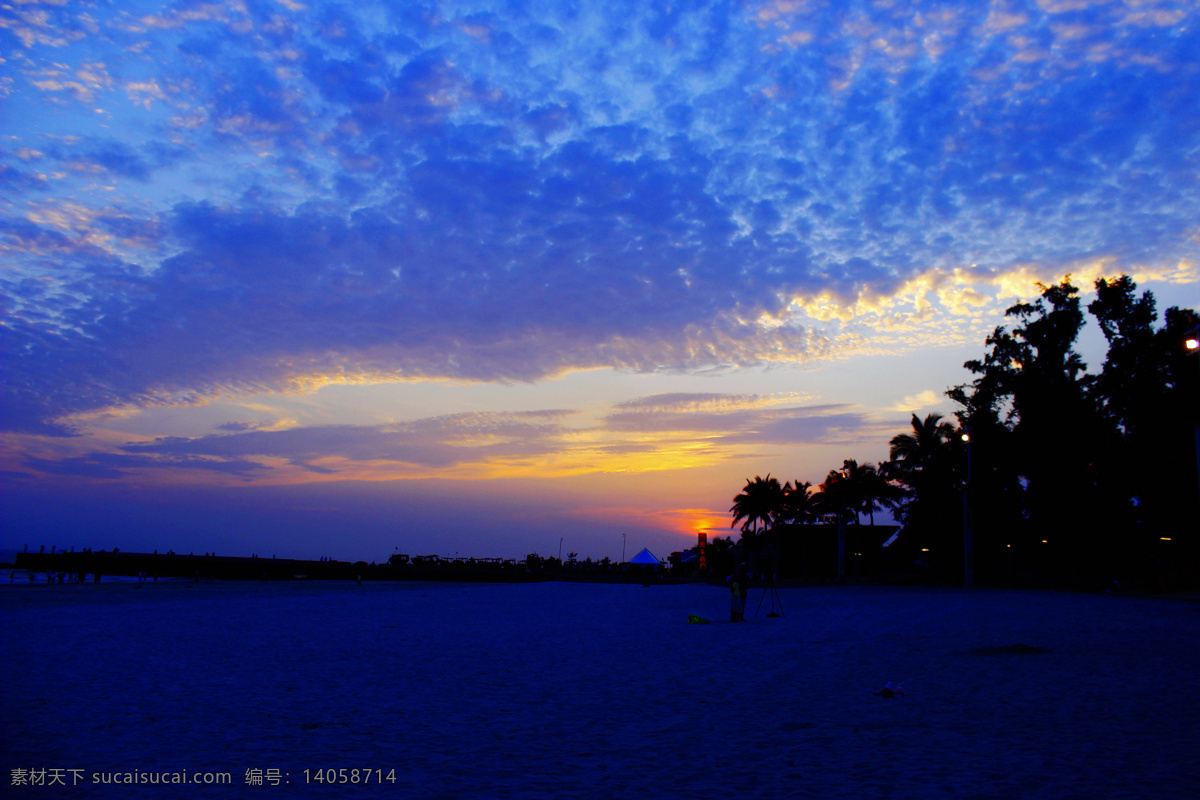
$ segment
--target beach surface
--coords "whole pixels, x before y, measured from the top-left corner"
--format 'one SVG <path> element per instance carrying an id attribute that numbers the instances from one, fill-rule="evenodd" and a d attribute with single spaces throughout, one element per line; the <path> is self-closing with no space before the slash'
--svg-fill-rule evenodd
<path id="1" fill-rule="evenodd" d="M 3 631 L 4 783 L 10 797 L 165 797 L 635 798 L 639 797 L 1194 798 L 1200 782 L 1200 604 L 1178 600 L 1046 592 L 884 587 L 819 587 L 779 589 L 784 617 L 768 618 L 773 597 L 752 589 L 745 624 L 729 624 L 728 591 L 705 585 L 658 586 L 555 583 L 500 585 L 181 582 L 0 587 Z M 120 779 L 227 773 L 228 784 L 174 786 L 94 784 L 114 772 Z M 67 785 L 19 786 L 41 770 Z M 904 686 L 902 697 L 876 695 L 888 683 Z M 709 618 L 712 624 L 689 624 L 689 614 Z"/>

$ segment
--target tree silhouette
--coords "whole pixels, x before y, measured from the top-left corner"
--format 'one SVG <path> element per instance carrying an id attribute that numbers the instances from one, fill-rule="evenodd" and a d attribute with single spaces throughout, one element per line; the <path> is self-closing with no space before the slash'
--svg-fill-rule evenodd
<path id="1" fill-rule="evenodd" d="M 930 413 L 922 420 L 913 414 L 911 420 L 912 432 L 899 434 L 890 439 L 890 458 L 895 465 L 901 479 L 907 479 L 908 485 L 915 490 L 919 485 L 921 476 L 927 476 L 938 470 L 944 469 L 948 462 L 948 446 L 953 437 L 954 429 L 950 424 L 942 421 L 942 415 Z"/>
<path id="2" fill-rule="evenodd" d="M 876 466 L 870 463 L 859 464 L 855 459 L 848 459 L 843 462 L 840 478 L 835 477 L 835 481 L 844 479 L 844 489 L 848 513 L 853 511 L 855 524 L 861 524 L 861 515 L 868 515 L 871 526 L 875 526 L 874 513 L 893 506 L 897 492 L 880 473 Z"/>
<path id="3" fill-rule="evenodd" d="M 830 470 L 815 494 L 815 501 L 820 511 L 820 516 L 825 519 L 832 517 L 835 521 L 846 523 L 858 517 L 853 506 L 853 500 L 850 495 L 850 488 L 843 472 L 838 470 Z"/>
<path id="4" fill-rule="evenodd" d="M 766 478 L 757 476 L 752 480 L 748 480 L 742 492 L 734 498 L 730 512 L 734 515 L 731 528 L 741 522 L 743 535 L 741 541 L 751 560 L 751 571 L 754 571 L 755 561 L 762 544 L 762 534 L 773 526 L 783 512 L 785 501 L 783 488 L 777 479 L 768 474 Z"/>
<path id="5" fill-rule="evenodd" d="M 711 575 L 724 575 L 733 573 L 736 567 L 735 544 L 732 537 L 714 537 L 707 543 L 706 552 L 707 569 Z"/>
<path id="6" fill-rule="evenodd" d="M 1200 313 L 1171 307 L 1157 329 L 1154 298 L 1126 277 L 1096 281 L 1096 298 L 1088 306 L 1109 344 L 1102 370 L 1092 375 L 1074 347 L 1085 318 L 1077 290 L 1068 279 L 1044 286 L 1037 301 L 1016 303 L 1005 312 L 1010 321 L 987 337 L 984 357 L 965 363 L 975 379 L 945 392 L 956 404 L 957 429 L 939 414 L 911 417 L 911 430 L 891 437 L 890 460 L 873 465 L 846 458 L 840 470 L 831 470 L 818 488 L 799 480 L 782 485 L 769 475 L 749 480 L 731 509 L 751 559 L 766 532 L 832 517 L 839 522 L 839 553 L 845 525 L 891 507 L 915 544 L 927 544 L 943 568 L 961 566 L 966 519 L 971 519 L 975 558 L 997 573 L 1036 570 L 1056 583 L 1069 576 L 1100 586 L 1117 574 L 1141 573 L 1144 585 L 1167 580 L 1169 571 L 1200 567 L 1200 533 L 1193 524 L 1200 497 L 1197 463 L 1200 439 L 1200 355 L 1186 352 L 1183 340 L 1200 326 Z"/>
<path id="7" fill-rule="evenodd" d="M 901 518 L 907 530 L 932 551 L 934 559 L 947 563 L 957 549 L 950 535 L 957 532 L 957 526 L 949 523 L 956 505 L 955 469 L 956 437 L 954 427 L 943 421 L 942 415 L 930 413 L 923 420 L 913 413 L 911 420 L 912 432 L 895 435 L 890 441 L 891 475 L 908 490 L 905 497 L 897 503 Z"/>
<path id="8" fill-rule="evenodd" d="M 908 488 L 900 478 L 900 471 L 896 462 L 889 460 L 879 463 L 872 480 L 873 484 L 873 492 L 877 498 L 879 506 L 876 510 L 888 509 L 893 512 L 893 517 L 900 518 L 900 512 L 909 496 Z"/>
<path id="9" fill-rule="evenodd" d="M 784 484 L 783 490 L 784 500 L 782 511 L 779 521 L 799 525 L 809 524 L 815 520 L 819 514 L 819 505 L 810 483 L 797 480 L 794 485 L 790 481 Z"/>
<path id="10" fill-rule="evenodd" d="M 1186 434 L 1195 426 L 1200 408 L 1197 358 L 1184 356 L 1182 345 L 1186 332 L 1200 322 L 1200 316 L 1189 309 L 1169 308 L 1162 329 L 1154 330 L 1157 314 L 1153 295 L 1148 291 L 1136 296 L 1136 284 L 1126 276 L 1111 280 L 1096 280 L 1096 298 L 1087 308 L 1098 321 L 1109 346 L 1102 370 L 1088 386 L 1089 399 L 1104 415 L 1112 439 L 1101 457 L 1115 467 L 1102 473 L 1113 478 L 1103 486 L 1106 494 L 1126 500 L 1119 507 L 1123 524 L 1133 530 L 1134 548 L 1143 552 L 1157 545 L 1161 537 L 1178 538 L 1176 532 L 1194 527 L 1194 517 L 1187 511 L 1197 509 L 1196 447 Z"/>
<path id="11" fill-rule="evenodd" d="M 808 542 L 803 526 L 811 524 L 819 518 L 821 509 L 818 492 L 814 492 L 811 483 L 797 480 L 793 483 L 789 481 L 783 485 L 784 498 L 783 509 L 776 523 L 784 523 L 782 528 L 790 543 L 796 544 L 806 578 L 809 570 Z"/>
<path id="12" fill-rule="evenodd" d="M 1135 283 L 1125 276 L 1096 281 L 1096 299 L 1088 305 L 1109 345 L 1100 373 L 1091 375 L 1073 347 L 1084 320 L 1077 289 L 1067 280 L 1043 289 L 1035 303 L 1019 303 L 1007 310 L 1015 325 L 998 328 L 986 341 L 990 349 L 983 358 L 964 364 L 977 378 L 946 393 L 962 407 L 956 416 L 972 434 L 974 499 L 993 535 L 1003 526 L 1006 538 L 1027 564 L 1092 585 L 1103 585 L 1138 561 L 1148 565 L 1161 558 L 1148 549 L 1187 523 L 1197 495 L 1192 425 L 1200 403 L 1197 393 L 1197 365 L 1182 353 L 1183 332 L 1196 324 L 1196 312 L 1170 308 L 1163 327 L 1155 331 L 1156 307 L 1149 291 L 1137 296 Z"/>

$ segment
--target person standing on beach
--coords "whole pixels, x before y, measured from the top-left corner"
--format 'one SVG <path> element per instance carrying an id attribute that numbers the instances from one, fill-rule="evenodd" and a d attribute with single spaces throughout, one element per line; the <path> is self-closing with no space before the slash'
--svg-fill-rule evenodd
<path id="1" fill-rule="evenodd" d="M 743 621 L 743 600 L 741 592 L 741 584 L 739 576 L 735 575 L 730 577 L 731 605 L 731 622 Z"/>

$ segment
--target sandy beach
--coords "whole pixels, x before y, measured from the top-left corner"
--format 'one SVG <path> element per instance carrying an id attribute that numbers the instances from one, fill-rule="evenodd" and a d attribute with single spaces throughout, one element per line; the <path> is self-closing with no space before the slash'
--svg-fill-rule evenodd
<path id="1" fill-rule="evenodd" d="M 0 588 L 4 636 L 5 786 L 33 796 L 323 797 L 486 798 L 743 797 L 1192 798 L 1200 781 L 1199 603 L 1176 600 L 1044 592 L 878 587 L 780 589 L 785 617 L 769 620 L 761 589 L 752 591 L 745 624 L 728 624 L 728 595 L 721 587 L 568 584 L 490 585 L 173 582 L 69 586 L 16 585 Z M 96 773 L 183 773 L 228 772 L 232 785 L 140 786 L 93 785 Z M 14 787 L 12 781 L 36 770 L 57 770 L 68 786 Z M 316 770 L 332 770 L 358 770 L 359 783 L 314 783 Z M 889 681 L 905 687 L 902 698 L 875 695 Z M 689 613 L 712 619 L 709 625 L 688 624 Z"/>

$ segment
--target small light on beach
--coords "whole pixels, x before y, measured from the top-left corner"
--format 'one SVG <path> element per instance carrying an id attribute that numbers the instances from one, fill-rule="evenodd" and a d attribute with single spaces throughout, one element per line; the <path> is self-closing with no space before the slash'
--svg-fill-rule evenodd
<path id="1" fill-rule="evenodd" d="M 1186 349 L 1190 351 L 1194 351 L 1200 349 L 1200 339 L 1192 337 L 1194 338 L 1189 338 L 1185 341 L 1185 345 Z"/>
<path id="2" fill-rule="evenodd" d="M 1043 538 L 1042 543 L 1048 543 L 1048 540 Z"/>
<path id="3" fill-rule="evenodd" d="M 921 552 L 928 552 L 930 551 L 929 548 L 922 548 Z"/>
<path id="4" fill-rule="evenodd" d="M 970 440 L 970 434 L 965 432 L 961 435 L 961 440 L 964 442 L 969 442 Z"/>
<path id="5" fill-rule="evenodd" d="M 1011 548 L 1011 544 L 1006 544 L 1006 548 Z"/>
<path id="6" fill-rule="evenodd" d="M 1172 538 L 1170 537 L 1160 537 L 1160 540 L 1163 541 L 1172 541 Z"/>

